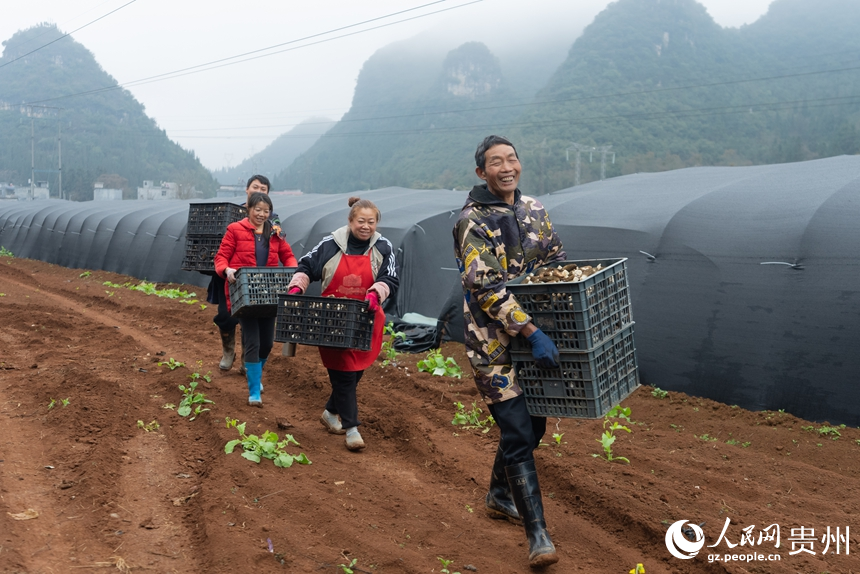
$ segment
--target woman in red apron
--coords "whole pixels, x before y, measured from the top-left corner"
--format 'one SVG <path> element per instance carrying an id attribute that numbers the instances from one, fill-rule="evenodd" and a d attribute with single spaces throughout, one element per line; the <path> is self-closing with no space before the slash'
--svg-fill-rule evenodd
<path id="1" fill-rule="evenodd" d="M 375 230 L 382 215 L 372 201 L 351 197 L 349 201 L 350 209 L 347 225 L 335 231 L 299 260 L 297 268 L 289 287 L 289 293 L 303 293 L 311 281 L 321 280 L 323 296 L 357 299 L 369 301 L 369 311 L 375 314 L 371 347 L 370 351 L 319 347 L 323 364 L 328 369 L 332 390 L 320 420 L 331 434 L 346 434 L 346 448 L 355 451 L 363 449 L 365 444 L 358 430 L 359 425 L 356 389 L 364 370 L 376 360 L 381 349 L 385 315 L 380 306 L 386 299 L 395 295 L 399 284 L 393 247 L 389 241 Z"/>

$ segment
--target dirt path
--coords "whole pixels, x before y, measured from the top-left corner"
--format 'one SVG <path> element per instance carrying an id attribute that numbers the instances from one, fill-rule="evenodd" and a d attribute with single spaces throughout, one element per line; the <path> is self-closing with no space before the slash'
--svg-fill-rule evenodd
<path id="1" fill-rule="evenodd" d="M 314 348 L 301 347 L 296 358 L 282 358 L 278 344 L 264 374 L 264 409 L 247 408 L 244 378 L 217 370 L 221 350 L 211 320 L 213 309 L 103 285 L 131 279 L 100 271 L 81 278 L 81 272 L 27 260 L 0 258 L 0 493 L 0 572 L 89 572 L 97 569 L 166 572 L 344 572 L 338 565 L 356 558 L 355 571 L 393 573 L 441 572 L 439 556 L 452 561 L 451 572 L 528 573 L 524 535 L 518 527 L 486 518 L 482 505 L 498 435 L 451 426 L 455 400 L 469 405 L 478 399 L 472 383 L 415 372 L 416 356 L 400 356 L 402 368 L 371 366 L 358 388 L 366 450 L 358 454 L 345 451 L 342 437 L 327 434 L 317 420 L 328 394 L 328 380 Z M 639 562 L 651 573 L 789 572 L 860 573 L 858 504 L 859 431 L 802 421 L 784 412 L 754 413 L 673 392 L 659 400 L 643 387 L 623 403 L 632 408 L 632 433 L 619 436 L 613 451 L 632 460 L 630 466 L 595 458 L 602 421 L 554 420 L 537 455 L 547 519 L 562 560 L 547 572 L 626 573 Z M 728 516 L 727 539 L 737 545 L 747 526 L 756 534 L 770 524 L 781 524 L 781 545 L 716 546 L 719 553 L 779 555 L 780 561 L 709 563 L 707 547 L 692 561 L 671 557 L 665 543 L 666 528 L 678 520 L 702 523 L 708 545 L 716 543 Z M 269 460 L 257 465 L 223 448 L 237 433 L 223 423 L 228 416 L 247 423 L 247 432 L 289 432 L 302 444 L 287 451 L 306 453 L 313 463 L 279 470 Z M 215 404 L 193 422 L 164 406 L 180 403 L 179 389 L 193 371 L 213 377 L 199 387 Z M 833 534 L 850 526 L 849 550 L 821 555 L 827 526 Z M 814 553 L 793 554 L 792 529 L 802 527 L 815 529 Z M 460 346 L 446 343 L 442 351 L 467 366 Z M 39 517 L 16 521 L 12 515 L 34 509 Z M 174 370 L 157 364 L 172 358 L 186 365 Z"/>

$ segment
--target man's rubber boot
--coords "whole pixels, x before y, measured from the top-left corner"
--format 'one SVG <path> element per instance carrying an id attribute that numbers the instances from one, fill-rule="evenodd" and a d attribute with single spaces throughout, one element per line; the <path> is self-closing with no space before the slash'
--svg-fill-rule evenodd
<path id="1" fill-rule="evenodd" d="M 501 448 L 498 448 L 492 469 L 489 489 L 485 499 L 485 504 L 489 517 L 495 519 L 505 519 L 517 525 L 522 525 L 522 521 L 511 496 L 511 491 L 507 479 L 505 471 L 504 460 Z"/>
<path id="2" fill-rule="evenodd" d="M 223 354 L 219 366 L 220 370 L 227 371 L 231 369 L 235 358 L 235 345 L 236 339 L 235 330 L 230 332 L 220 331 L 221 337 Z"/>
<path id="3" fill-rule="evenodd" d="M 262 407 L 262 402 L 260 394 L 260 388 L 262 372 L 262 364 L 259 362 L 254 363 L 248 362 L 245 364 L 247 381 L 249 392 L 248 405 L 251 406 Z"/>
<path id="4" fill-rule="evenodd" d="M 265 359 L 261 359 L 261 370 L 264 368 L 268 359 L 269 358 L 263 358 Z M 260 393 L 262 394 L 264 391 L 264 387 L 261 381 L 260 388 Z"/>
<path id="5" fill-rule="evenodd" d="M 533 568 L 541 568 L 556 563 L 559 559 L 546 527 L 543 511 L 542 500 L 534 460 L 505 467 L 506 474 L 514 502 L 519 513 L 522 518 L 529 545 L 529 566 Z"/>

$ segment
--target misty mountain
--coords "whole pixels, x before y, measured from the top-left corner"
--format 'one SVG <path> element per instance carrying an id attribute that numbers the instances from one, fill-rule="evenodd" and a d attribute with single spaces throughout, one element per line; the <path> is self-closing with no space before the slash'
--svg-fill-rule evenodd
<path id="1" fill-rule="evenodd" d="M 261 151 L 244 160 L 236 166 L 213 171 L 213 176 L 222 184 L 233 184 L 240 183 L 244 185 L 250 177 L 256 174 L 261 174 L 270 178 L 286 169 L 301 154 L 309 148 L 326 132 L 336 123 L 327 118 L 315 117 L 304 121 L 287 132 L 281 135 Z"/>
<path id="2" fill-rule="evenodd" d="M 447 46 L 425 36 L 392 44 L 376 52 L 364 65 L 358 77 L 352 107 L 336 125 L 276 179 L 275 187 L 297 187 L 309 192 L 336 192 L 378 188 L 393 185 L 415 188 L 437 188 L 470 187 L 474 179 L 474 168 L 464 158 L 472 157 L 477 143 L 488 126 L 503 127 L 520 112 L 507 106 L 530 101 L 538 87 L 525 83 L 538 77 L 543 83 L 551 72 L 546 62 L 556 61 L 553 50 L 534 49 L 525 52 L 507 68 L 518 75 L 514 83 L 504 75 L 502 63 L 483 43 L 468 42 L 446 52 Z M 536 60 L 542 63 L 529 67 L 526 62 Z M 495 109 L 503 105 L 501 114 Z"/>
<path id="3" fill-rule="evenodd" d="M 80 200 L 92 199 L 94 182 L 103 175 L 102 181 L 126 182 L 130 190 L 142 185 L 143 180 L 171 181 L 206 192 L 214 192 L 216 182 L 193 153 L 172 142 L 146 113 L 144 108 L 127 90 L 117 88 L 117 81 L 102 69 L 90 51 L 69 36 L 28 55 L 34 49 L 61 37 L 62 33 L 53 25 L 44 24 L 17 33 L 4 43 L 3 56 L 0 60 L 0 179 L 25 186 L 30 176 L 31 116 L 34 123 L 36 170 L 56 170 L 58 162 L 57 135 L 62 137 L 63 191 L 69 198 Z M 46 171 L 36 174 L 36 179 L 49 181 L 52 194 L 57 194 L 58 174 Z M 63 97 L 79 93 L 84 95 Z"/>
<path id="4" fill-rule="evenodd" d="M 855 0 L 774 0 L 766 16 L 741 28 L 721 28 L 695 0 L 619 0 L 608 5 L 576 39 L 572 29 L 567 56 L 561 59 L 525 51 L 516 65 L 516 50 L 506 51 L 507 65 L 481 44 L 467 43 L 443 55 L 405 41 L 380 50 L 366 62 L 357 84 L 352 109 L 331 131 L 283 173 L 285 178 L 307 191 L 341 191 L 397 185 L 422 188 L 468 187 L 477 181 L 471 159 L 477 142 L 488 133 L 502 133 L 514 139 L 524 165 L 523 188 L 534 195 L 572 186 L 575 178 L 573 142 L 585 148 L 611 146 L 606 165 L 607 177 L 643 171 L 657 171 L 696 165 L 743 165 L 795 161 L 860 152 L 860 71 L 854 69 L 860 50 L 860 3 Z M 581 158 L 581 183 L 600 178 L 600 155 L 586 151 Z M 544 82 L 538 90 L 521 87 L 530 70 Z M 557 66 L 549 76 L 537 72 L 551 63 Z M 507 75 L 516 69 L 521 75 L 514 79 Z M 546 46 L 558 45 L 559 38 L 552 38 Z"/>

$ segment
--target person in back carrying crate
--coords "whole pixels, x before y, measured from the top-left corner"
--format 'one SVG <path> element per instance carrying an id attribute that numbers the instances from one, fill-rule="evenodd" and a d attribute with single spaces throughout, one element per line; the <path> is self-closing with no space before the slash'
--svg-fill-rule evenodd
<path id="1" fill-rule="evenodd" d="M 372 201 L 351 196 L 348 201 L 350 208 L 347 225 L 333 232 L 299 260 L 298 266 L 289 287 L 289 294 L 304 293 L 310 282 L 320 280 L 322 284 L 322 296 L 368 300 L 370 312 L 375 313 L 371 346 L 369 351 L 319 347 L 323 365 L 328 369 L 332 390 L 320 420 L 329 432 L 335 434 L 346 434 L 345 443 L 348 450 L 357 451 L 366 447 L 358 429 L 357 385 L 365 369 L 375 361 L 381 349 L 385 315 L 380 306 L 387 298 L 395 296 L 399 283 L 392 243 L 375 230 L 382 215 Z"/>
<path id="2" fill-rule="evenodd" d="M 295 267 L 297 262 L 289 245 L 279 234 L 269 218 L 274 206 L 267 194 L 256 192 L 251 194 L 247 202 L 248 217 L 229 225 L 215 257 L 215 268 L 218 275 L 226 280 L 225 293 L 228 309 L 230 305 L 229 288 L 227 283 L 236 283 L 235 273 L 239 267 L 277 267 L 279 262 L 285 267 Z M 239 322 L 242 329 L 242 343 L 249 396 L 248 405 L 262 407 L 261 393 L 262 389 L 261 379 L 263 369 L 273 346 L 276 317 L 240 317 Z"/>
<path id="3" fill-rule="evenodd" d="M 235 349 L 237 319 L 232 317 L 228 308 L 229 296 L 225 296 L 225 281 L 216 273 L 212 277 L 208 287 L 207 302 L 217 306 L 218 311 L 213 321 L 219 329 L 222 345 L 222 357 L 219 363 L 219 368 L 224 371 L 229 371 L 232 367 L 237 354 Z M 241 205 L 247 208 L 247 200 L 252 193 L 258 192 L 268 194 L 270 187 L 270 181 L 263 175 L 253 175 L 248 181 L 246 187 L 246 202 Z M 272 211 L 269 217 L 273 227 L 282 238 L 286 236 L 281 229 L 281 223 L 277 214 Z M 240 375 L 245 375 L 244 366 L 240 355 L 238 371 Z"/>
<path id="4" fill-rule="evenodd" d="M 531 416 L 514 371 L 509 350 L 511 338 L 522 334 L 530 342 L 536 363 L 543 368 L 558 368 L 559 352 L 550 338 L 535 326 L 506 287 L 507 282 L 545 264 L 566 259 L 562 245 L 543 206 L 535 199 L 522 195 L 518 188 L 521 166 L 513 143 L 495 134 L 484 139 L 476 150 L 476 175 L 487 183 L 472 188 L 453 230 L 455 255 L 461 275 L 464 295 L 465 343 L 477 387 L 499 427 L 501 435 L 490 477 L 490 483 L 485 503 L 490 516 L 524 525 L 529 545 L 529 562 L 531 567 L 543 567 L 559 560 L 547 530 L 533 452 L 546 432 L 546 418 Z"/>

